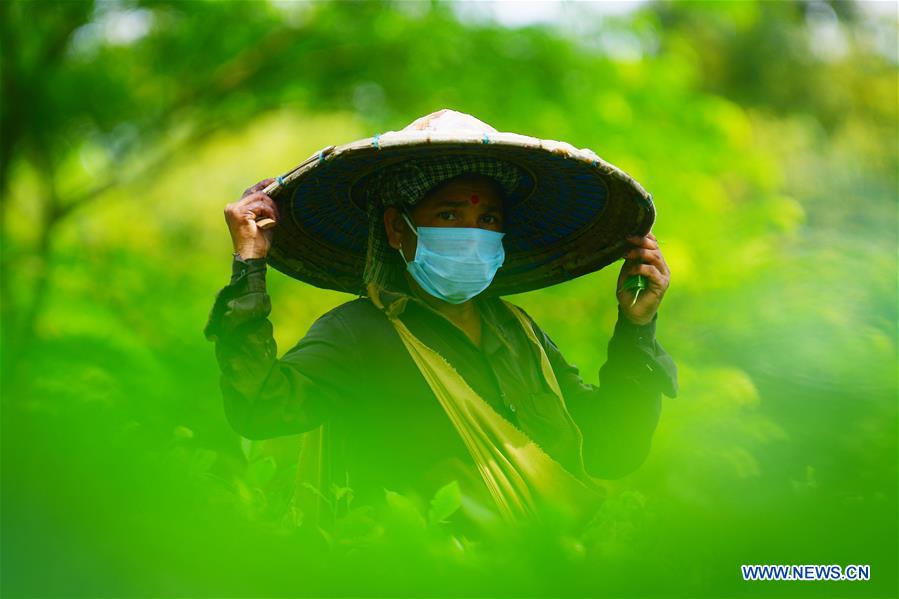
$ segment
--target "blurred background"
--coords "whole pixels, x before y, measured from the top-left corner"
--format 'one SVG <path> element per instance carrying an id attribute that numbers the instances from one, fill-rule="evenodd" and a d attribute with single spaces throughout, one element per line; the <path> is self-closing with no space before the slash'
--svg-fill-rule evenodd
<path id="1" fill-rule="evenodd" d="M 3 596 L 531 595 L 896 597 L 897 590 L 897 87 L 897 4 L 893 2 L 326 2 L 14 1 L 0 2 L 2 266 L 2 592 Z M 621 481 L 589 531 L 561 538 L 548 534 L 511 539 L 502 551 L 450 542 L 439 524 L 422 525 L 407 505 L 382 522 L 350 523 L 335 539 L 307 536 L 290 501 L 300 436 L 252 442 L 235 434 L 224 419 L 213 347 L 201 334 L 215 294 L 230 278 L 231 250 L 222 210 L 254 182 L 287 172 L 318 149 L 401 128 L 419 116 L 446 107 L 470 113 L 500 129 L 587 146 L 637 179 L 655 198 L 659 239 L 673 278 L 659 315 L 657 338 L 679 365 L 681 388 L 677 399 L 663 398 L 662 418 L 647 463 Z M 509 299 L 525 307 L 594 385 L 614 323 L 617 263 L 590 276 Z M 268 270 L 279 353 L 294 345 L 319 315 L 353 297 L 312 287 Z M 869 582 L 742 582 L 740 564 L 870 564 Z"/>

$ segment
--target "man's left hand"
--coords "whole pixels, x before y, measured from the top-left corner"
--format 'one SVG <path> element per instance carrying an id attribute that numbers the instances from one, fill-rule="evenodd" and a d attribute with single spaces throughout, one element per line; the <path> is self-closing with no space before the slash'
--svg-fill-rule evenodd
<path id="1" fill-rule="evenodd" d="M 617 283 L 617 296 L 622 312 L 630 321 L 641 325 L 651 322 L 669 285 L 670 279 L 670 271 L 659 248 L 658 240 L 650 231 L 646 236 L 630 236 L 625 239 L 634 246 L 624 254 L 625 261 L 621 269 Z M 632 276 L 637 274 L 645 276 L 649 285 L 638 294 L 636 302 L 632 306 L 636 289 L 621 290 L 626 280 Z"/>

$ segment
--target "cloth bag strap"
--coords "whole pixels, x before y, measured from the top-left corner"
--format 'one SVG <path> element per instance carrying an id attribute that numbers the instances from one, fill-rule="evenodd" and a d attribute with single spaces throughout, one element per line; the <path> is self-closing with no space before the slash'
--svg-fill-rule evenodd
<path id="1" fill-rule="evenodd" d="M 516 522 L 539 517 L 546 508 L 578 519 L 595 509 L 605 495 L 593 479 L 576 476 L 549 455 L 531 438 L 500 415 L 472 389 L 460 374 L 438 353 L 420 341 L 392 311 L 385 311 L 414 361 L 462 439 L 500 513 L 507 521 Z M 560 400 L 562 395 L 549 362 L 529 325 L 524 328 L 531 331 L 528 338 L 541 349 L 541 368 L 548 383 Z M 523 325 L 525 318 L 507 303 Z"/>
<path id="2" fill-rule="evenodd" d="M 548 357 L 542 345 L 538 340 L 535 332 L 527 318 L 520 308 L 501 298 L 502 302 L 516 317 L 538 355 L 543 376 L 560 406 L 561 410 L 571 429 L 576 436 L 577 444 L 577 467 L 576 474 L 579 479 L 589 482 L 590 487 L 602 488 L 604 493 L 608 493 L 611 486 L 593 477 L 587 472 L 584 464 L 583 449 L 584 441 L 581 429 L 574 421 L 569 412 L 562 392 Z"/>

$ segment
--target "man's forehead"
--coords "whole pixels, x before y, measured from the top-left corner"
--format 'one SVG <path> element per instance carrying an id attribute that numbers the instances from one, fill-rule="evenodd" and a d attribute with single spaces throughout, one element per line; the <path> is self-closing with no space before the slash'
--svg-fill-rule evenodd
<path id="1" fill-rule="evenodd" d="M 469 194 L 466 200 L 465 194 L 455 194 L 448 197 L 436 199 L 425 203 L 429 207 L 437 208 L 448 207 L 463 207 L 467 205 L 482 205 L 491 210 L 495 209 L 498 210 L 502 208 L 502 201 L 497 198 L 489 196 L 485 198 L 477 194 Z"/>
<path id="2" fill-rule="evenodd" d="M 458 206 L 473 205 L 483 205 L 491 209 L 501 209 L 503 201 L 494 190 L 488 187 L 468 185 L 451 185 L 439 190 L 421 203 L 430 207 Z"/>

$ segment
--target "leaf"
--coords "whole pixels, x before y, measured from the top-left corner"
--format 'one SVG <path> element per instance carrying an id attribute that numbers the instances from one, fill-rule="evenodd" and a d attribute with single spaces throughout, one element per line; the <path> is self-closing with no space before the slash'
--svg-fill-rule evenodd
<path id="1" fill-rule="evenodd" d="M 244 455 L 248 462 L 252 462 L 261 456 L 263 441 L 255 441 L 241 436 L 241 448 Z"/>
<path id="2" fill-rule="evenodd" d="M 251 463 L 247 469 L 246 475 L 248 480 L 257 487 L 265 486 L 273 477 L 278 467 L 273 456 L 267 456 L 263 458 Z"/>
<path id="3" fill-rule="evenodd" d="M 623 290 L 629 290 L 633 289 L 642 290 L 647 288 L 647 282 L 646 278 L 642 275 L 633 275 L 625 281 L 621 288 Z"/>
<path id="4" fill-rule="evenodd" d="M 242 451 L 245 457 L 248 461 L 251 460 L 251 456 L 253 441 L 245 437 L 241 437 L 240 442 Z"/>
<path id="5" fill-rule="evenodd" d="M 217 451 L 202 449 L 198 449 L 191 455 L 191 466 L 195 472 L 202 473 L 208 470 L 216 460 L 218 455 Z"/>
<path id="6" fill-rule="evenodd" d="M 414 502 L 402 494 L 385 489 L 385 495 L 386 503 L 390 511 L 397 521 L 401 522 L 405 525 L 414 529 L 423 529 L 425 526 L 425 519 Z"/>
<path id="7" fill-rule="evenodd" d="M 454 480 L 437 490 L 430 503 L 429 518 L 429 524 L 433 525 L 440 522 L 445 522 L 447 518 L 456 512 L 461 506 L 461 492 L 459 486 L 458 481 Z"/>
<path id="8" fill-rule="evenodd" d="M 319 498 L 323 501 L 326 502 L 329 507 L 333 507 L 331 500 L 315 486 L 308 482 L 303 482 L 301 486 L 309 490 L 315 494 Z"/>
<path id="9" fill-rule="evenodd" d="M 336 484 L 332 482 L 331 489 L 331 493 L 334 498 L 335 503 L 339 503 L 343 499 L 346 497 L 346 504 L 348 505 L 352 502 L 353 496 L 353 492 L 352 488 L 347 486 L 343 487 Z"/>
<path id="10" fill-rule="evenodd" d="M 180 439 L 192 439 L 195 435 L 193 430 L 188 427 L 181 425 L 175 427 L 173 431 L 173 437 Z"/>

